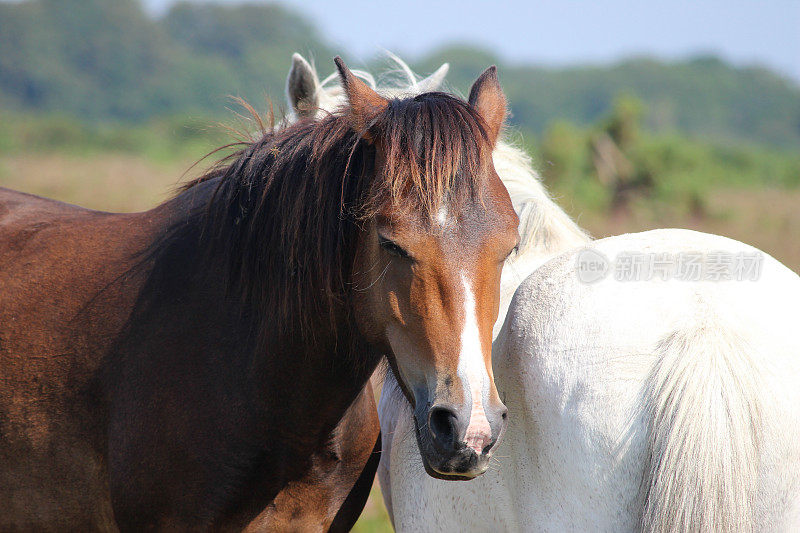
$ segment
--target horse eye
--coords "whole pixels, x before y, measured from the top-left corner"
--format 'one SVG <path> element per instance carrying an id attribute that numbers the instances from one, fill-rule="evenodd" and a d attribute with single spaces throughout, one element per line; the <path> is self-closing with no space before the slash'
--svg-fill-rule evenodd
<path id="1" fill-rule="evenodd" d="M 405 258 L 411 258 L 407 251 L 391 240 L 379 235 L 379 243 L 380 247 L 390 254 L 398 257 Z"/>
<path id="2" fill-rule="evenodd" d="M 507 261 L 509 259 L 513 256 L 517 254 L 519 250 L 519 245 L 516 245 L 515 247 L 511 249 L 503 260 L 503 262 Z"/>

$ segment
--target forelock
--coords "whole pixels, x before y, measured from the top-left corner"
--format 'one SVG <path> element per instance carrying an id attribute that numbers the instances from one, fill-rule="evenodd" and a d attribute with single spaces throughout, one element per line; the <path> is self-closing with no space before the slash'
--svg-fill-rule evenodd
<path id="1" fill-rule="evenodd" d="M 480 182 L 486 174 L 485 166 L 491 163 L 491 146 L 481 117 L 465 102 L 447 94 L 438 92 L 421 94 L 410 98 L 390 100 L 386 110 L 376 118 L 373 126 L 385 157 L 384 166 L 385 175 L 382 184 L 391 202 L 411 202 L 433 220 L 445 201 L 449 202 L 480 193 L 482 188 Z"/>

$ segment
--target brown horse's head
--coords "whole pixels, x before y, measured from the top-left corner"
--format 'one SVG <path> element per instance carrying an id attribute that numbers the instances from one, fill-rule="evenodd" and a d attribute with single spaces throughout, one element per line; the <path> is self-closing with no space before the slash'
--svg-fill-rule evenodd
<path id="1" fill-rule="evenodd" d="M 518 220 L 507 193 L 493 167 L 491 154 L 504 120 L 506 102 L 492 66 L 474 83 L 467 103 L 442 93 L 428 93 L 405 99 L 386 100 L 353 75 L 337 57 L 336 61 L 349 103 L 347 113 L 352 126 L 375 151 L 372 215 L 364 220 L 353 267 L 355 313 L 359 328 L 369 339 L 385 347 L 394 371 L 413 407 L 419 445 L 428 472 L 438 477 L 471 478 L 487 470 L 490 455 L 506 426 L 506 410 L 493 383 L 491 356 L 492 328 L 497 316 L 501 267 L 518 242 Z"/>
<path id="2" fill-rule="evenodd" d="M 419 444 L 429 474 L 454 478 L 475 477 L 487 468 L 491 451 L 504 431 L 506 411 L 493 384 L 491 358 L 492 327 L 498 313 L 501 265 L 518 242 L 518 221 L 508 194 L 493 167 L 492 152 L 504 120 L 506 103 L 492 66 L 473 85 L 468 102 L 435 91 L 405 98 L 385 99 L 352 74 L 337 57 L 337 63 L 347 104 L 334 113 L 300 113 L 296 123 L 266 132 L 187 187 L 192 189 L 210 180 L 218 183 L 201 218 L 210 258 L 222 258 L 229 285 L 240 288 L 245 316 L 257 322 L 258 337 L 270 356 L 263 364 L 276 365 L 280 372 L 303 371 L 306 365 L 326 365 L 316 394 L 341 400 L 349 398 L 346 386 L 360 387 L 382 354 L 386 354 L 414 410 Z"/>

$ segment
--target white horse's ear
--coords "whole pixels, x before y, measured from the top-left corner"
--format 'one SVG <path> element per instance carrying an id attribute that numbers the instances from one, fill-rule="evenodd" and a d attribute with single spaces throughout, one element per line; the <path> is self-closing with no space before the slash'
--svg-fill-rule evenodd
<path id="1" fill-rule="evenodd" d="M 468 101 L 471 106 L 477 110 L 485 121 L 490 143 L 494 146 L 500 133 L 505 119 L 507 102 L 497 77 L 497 70 L 495 66 L 491 66 L 476 80 L 471 89 Z"/>
<path id="2" fill-rule="evenodd" d="M 449 70 L 449 63 L 443 63 L 436 71 L 426 78 L 418 82 L 417 86 L 420 92 L 423 93 L 435 91 L 439 90 Z"/>
<path id="3" fill-rule="evenodd" d="M 290 106 L 298 116 L 303 117 L 312 116 L 316 111 L 319 105 L 319 90 L 320 84 L 316 73 L 312 66 L 298 53 L 294 53 L 292 57 L 292 65 L 286 81 L 286 92 L 288 101 Z"/>

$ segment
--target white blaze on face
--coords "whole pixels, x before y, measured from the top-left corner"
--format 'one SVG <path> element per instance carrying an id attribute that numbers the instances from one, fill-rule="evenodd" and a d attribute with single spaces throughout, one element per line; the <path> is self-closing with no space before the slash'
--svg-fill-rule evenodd
<path id="1" fill-rule="evenodd" d="M 447 222 L 448 216 L 449 214 L 446 206 L 442 205 L 439 209 L 437 213 L 437 221 L 439 225 L 444 226 Z"/>
<path id="2" fill-rule="evenodd" d="M 491 429 L 485 413 L 483 399 L 484 393 L 488 387 L 488 378 L 482 352 L 477 319 L 474 294 L 472 288 L 463 274 L 462 281 L 464 288 L 465 319 L 461 339 L 461 349 L 458 365 L 458 374 L 464 384 L 470 391 L 472 402 L 470 418 L 465 437 L 466 445 L 480 455 L 484 447 L 491 443 Z"/>

